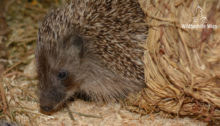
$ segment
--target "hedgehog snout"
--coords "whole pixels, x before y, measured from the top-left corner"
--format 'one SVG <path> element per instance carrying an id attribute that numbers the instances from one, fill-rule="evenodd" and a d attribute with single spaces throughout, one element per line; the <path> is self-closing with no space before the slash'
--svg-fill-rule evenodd
<path id="1" fill-rule="evenodd" d="M 41 112 L 50 112 L 55 111 L 62 102 L 65 99 L 66 95 L 64 91 L 58 91 L 58 90 L 53 88 L 52 90 L 41 92 L 40 97 L 40 108 Z"/>

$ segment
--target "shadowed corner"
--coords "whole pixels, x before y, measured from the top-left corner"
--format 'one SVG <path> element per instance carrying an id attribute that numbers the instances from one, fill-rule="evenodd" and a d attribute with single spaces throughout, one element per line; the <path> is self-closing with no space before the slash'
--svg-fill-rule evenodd
<path id="1" fill-rule="evenodd" d="M 0 120 L 0 126 L 20 126 L 20 125 L 14 122 L 10 122 L 5 120 Z"/>

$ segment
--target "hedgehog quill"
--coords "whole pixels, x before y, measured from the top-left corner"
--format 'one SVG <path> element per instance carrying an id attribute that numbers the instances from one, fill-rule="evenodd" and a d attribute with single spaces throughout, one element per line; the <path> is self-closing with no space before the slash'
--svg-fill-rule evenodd
<path id="1" fill-rule="evenodd" d="M 76 94 L 84 94 L 94 101 L 100 102 L 108 102 L 125 98 L 130 93 L 137 92 L 145 87 L 144 78 L 144 71 L 142 59 L 144 50 L 142 45 L 145 41 L 148 27 L 144 23 L 145 16 L 136 0 L 72 0 L 70 3 L 63 6 L 48 13 L 40 25 L 36 50 L 36 58 L 37 70 L 39 78 L 39 82 L 38 86 L 40 107 L 42 111 L 49 112 L 55 110 L 65 102 L 69 98 Z"/>

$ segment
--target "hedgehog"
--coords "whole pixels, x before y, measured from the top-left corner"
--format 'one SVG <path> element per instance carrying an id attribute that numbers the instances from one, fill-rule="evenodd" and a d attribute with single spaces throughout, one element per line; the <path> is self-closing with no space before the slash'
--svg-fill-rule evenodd
<path id="1" fill-rule="evenodd" d="M 81 96 L 89 97 L 90 100 L 97 102 L 103 102 L 118 101 L 125 98 L 128 94 L 138 92 L 146 86 L 144 79 L 144 68 L 142 59 L 144 51 L 143 45 L 147 37 L 148 26 L 144 23 L 145 16 L 139 4 L 136 0 L 72 0 L 69 3 L 51 11 L 46 15 L 39 28 L 36 52 L 36 60 L 39 82 L 38 86 L 40 109 L 45 112 L 50 112 L 56 110 L 66 102 L 70 98 L 78 94 Z"/>

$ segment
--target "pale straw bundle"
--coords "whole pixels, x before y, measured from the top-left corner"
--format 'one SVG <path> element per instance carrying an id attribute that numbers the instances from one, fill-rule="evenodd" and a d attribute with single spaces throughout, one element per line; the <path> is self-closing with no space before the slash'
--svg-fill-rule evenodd
<path id="1" fill-rule="evenodd" d="M 149 26 L 149 32 L 145 47 L 146 49 L 144 57 L 145 69 L 145 73 L 147 88 L 135 97 L 130 97 L 128 101 L 127 100 L 128 105 L 135 106 L 138 108 L 138 112 L 145 113 L 163 111 L 177 115 L 201 117 L 207 121 L 214 120 L 220 120 L 220 24 L 220 1 L 216 0 L 139 0 L 140 5 L 147 16 L 146 22 Z"/>

